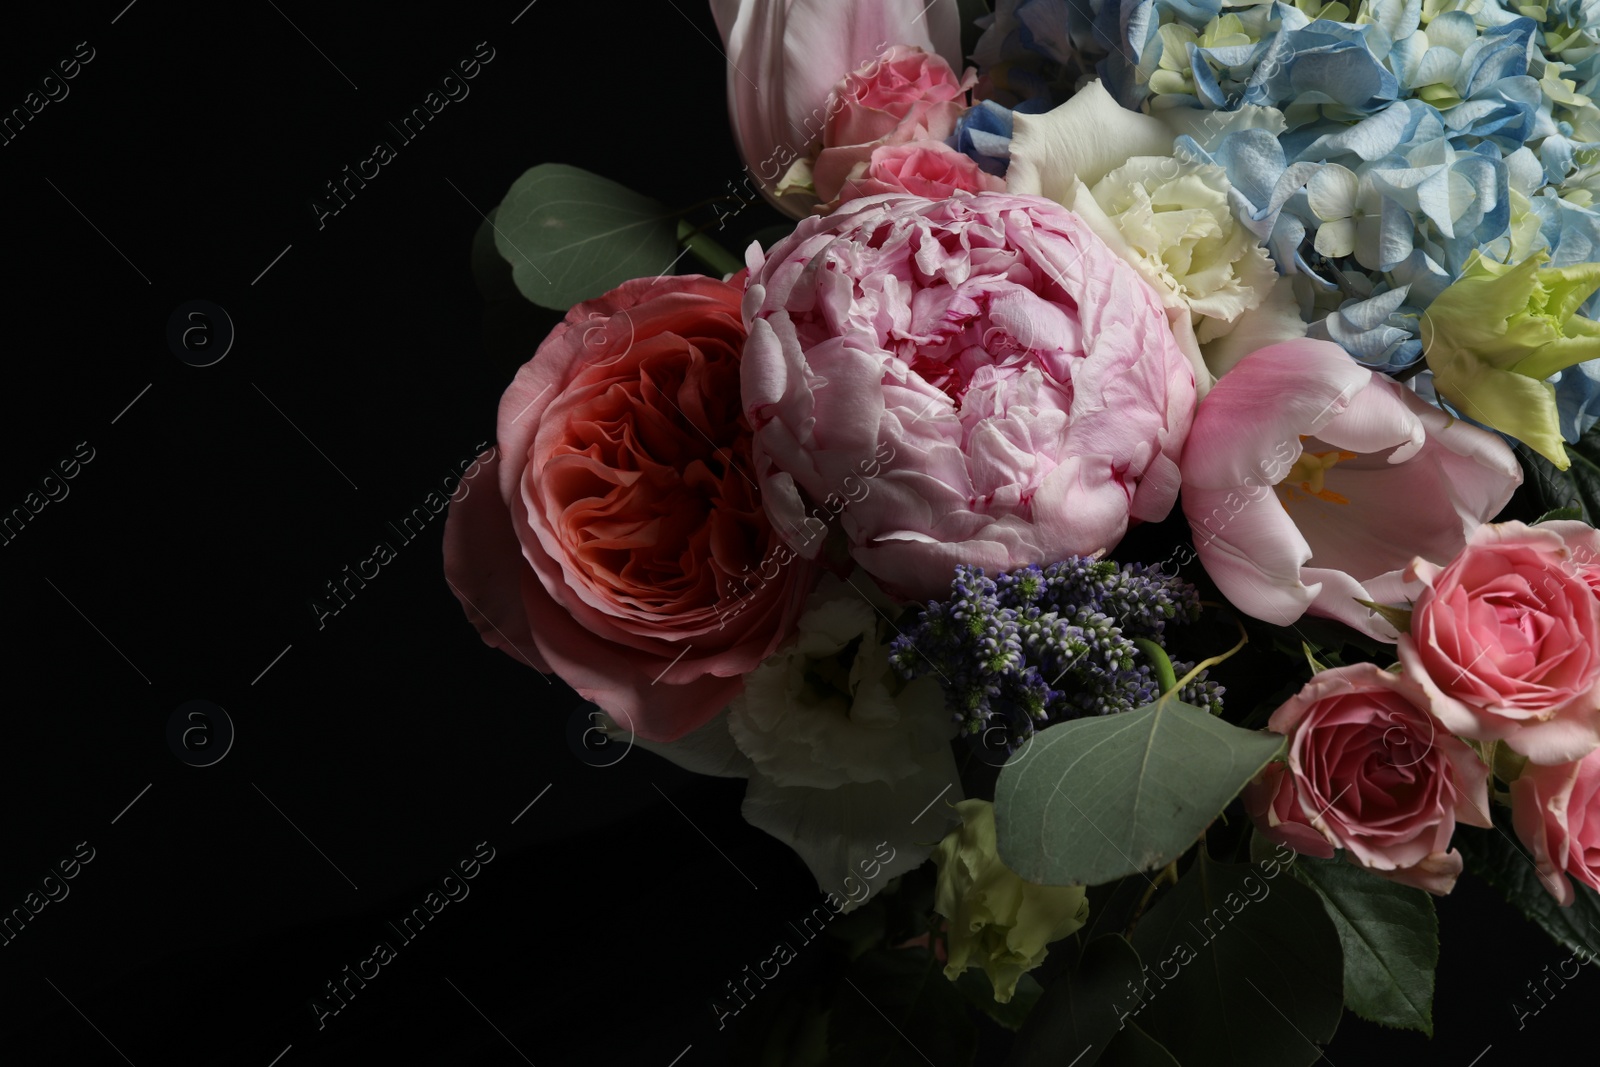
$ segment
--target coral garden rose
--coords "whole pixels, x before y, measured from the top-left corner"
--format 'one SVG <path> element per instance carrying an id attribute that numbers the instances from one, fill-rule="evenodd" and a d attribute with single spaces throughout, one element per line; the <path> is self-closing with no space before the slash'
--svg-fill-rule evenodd
<path id="1" fill-rule="evenodd" d="M 710 719 L 741 690 L 743 676 L 768 656 L 791 631 L 815 572 L 783 546 L 767 520 L 750 475 L 750 431 L 738 407 L 740 358 L 745 336 L 739 313 L 740 287 L 709 278 L 690 276 L 633 281 L 573 308 L 518 373 L 499 404 L 498 454 L 487 461 L 500 491 L 472 493 L 450 509 L 444 544 L 446 577 L 485 641 L 544 671 L 552 671 L 644 739 L 674 740 Z"/>
<path id="2" fill-rule="evenodd" d="M 1564 872 L 1593 889 L 1600 890 L 1600 749 L 1581 760 L 1557 765 L 1528 764 L 1518 778 L 1511 783 L 1512 815 L 1515 832 L 1532 854 L 1541 882 L 1554 899 L 1563 906 L 1572 905 L 1576 894 Z"/>
<path id="3" fill-rule="evenodd" d="M 1289 738 L 1285 769 L 1265 775 L 1247 788 L 1245 803 L 1260 832 L 1269 839 L 1312 855 L 1329 855 L 1328 846 L 1345 850 L 1350 861 L 1389 879 L 1439 894 L 1449 892 L 1462 868 L 1460 853 L 1448 847 L 1457 822 L 1488 828 L 1488 768 L 1468 745 L 1438 728 L 1426 710 L 1426 699 L 1415 680 L 1366 663 L 1321 672 L 1270 717 L 1268 728 Z M 1327 844 L 1317 849 L 1307 833 L 1319 834 Z"/>
<path id="4" fill-rule="evenodd" d="M 803 555 L 816 559 L 830 529 L 838 528 L 854 560 L 896 596 L 926 600 L 947 596 L 949 576 L 959 563 L 998 572 L 1110 549 L 1133 521 L 1165 518 L 1178 492 L 1178 455 L 1188 432 L 1195 400 L 1193 368 L 1175 343 L 1154 291 L 1070 212 L 1042 198 L 983 193 L 942 200 L 886 196 L 851 201 L 830 216 L 810 218 L 764 255 L 752 245 L 744 314 L 750 330 L 741 379 L 764 503 L 775 525 Z"/>
<path id="5" fill-rule="evenodd" d="M 845 180 L 839 194 L 841 202 L 868 196 L 895 193 L 907 193 L 929 199 L 942 199 L 959 192 L 1004 192 L 1006 185 L 1005 180 L 984 172 L 972 158 L 938 141 L 920 141 L 905 144 L 880 146 L 873 151 L 866 165 L 858 165 Z"/>
<path id="6" fill-rule="evenodd" d="M 1582 758 L 1600 746 L 1600 603 L 1590 582 L 1592 563 L 1600 552 L 1600 533 L 1583 523 L 1562 521 L 1528 526 L 1517 521 L 1483 526 L 1446 568 L 1419 559 L 1412 570 L 1424 586 L 1414 606 L 1409 633 L 1400 638 L 1398 655 L 1407 672 L 1417 676 L 1431 698 L 1433 711 L 1446 728 L 1462 737 L 1504 741 L 1513 750 L 1540 764 L 1561 764 Z"/>
<path id="7" fill-rule="evenodd" d="M 813 165 L 813 180 L 818 196 L 827 202 L 844 195 L 843 188 L 849 176 L 873 157 L 876 149 L 918 141 L 943 141 L 954 133 L 957 120 L 966 108 L 966 95 L 976 81 L 976 73 L 970 69 L 959 77 L 945 60 L 920 49 L 897 44 L 847 76 L 832 90 L 826 108 L 828 116 L 822 135 L 822 148 Z"/>
<path id="8" fill-rule="evenodd" d="M 1333 342 L 1305 339 L 1270 345 L 1242 358 L 1201 401 L 1182 459 L 1183 503 L 1202 565 L 1229 602 L 1250 616 L 1288 626 L 1307 613 L 1341 621 L 1381 641 L 1397 640 L 1395 627 L 1359 601 L 1398 605 L 1408 597 L 1405 571 L 1417 557 L 1445 564 L 1466 544 L 1468 535 L 1504 507 L 1522 478 L 1511 448 L 1495 435 L 1449 416 L 1391 379 L 1363 368 Z"/>

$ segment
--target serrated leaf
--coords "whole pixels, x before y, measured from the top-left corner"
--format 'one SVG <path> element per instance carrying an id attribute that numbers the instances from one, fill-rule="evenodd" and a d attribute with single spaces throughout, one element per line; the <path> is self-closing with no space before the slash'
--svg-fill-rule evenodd
<path id="1" fill-rule="evenodd" d="M 1418 1030 L 1432 1037 L 1432 1003 L 1439 950 L 1438 923 L 1431 897 L 1426 892 L 1383 879 L 1343 861 L 1300 857 L 1293 869 L 1299 878 L 1316 890 L 1339 935 L 1344 957 L 1344 998 L 1346 1006 L 1367 1020 L 1393 1027 Z"/>
<path id="2" fill-rule="evenodd" d="M 1278 753 L 1284 740 L 1280 735 L 1240 729 L 1173 697 L 1130 712 L 1063 723 L 1042 730 L 1003 767 L 994 792 L 999 854 L 1004 863 L 1026 880 L 1045 885 L 1096 885 L 1128 874 L 1161 868 L 1179 857 L 1252 778 Z"/>
<path id="3" fill-rule="evenodd" d="M 1319 1059 L 1337 1027 L 1343 1008 L 1340 939 L 1316 892 L 1280 871 L 1271 876 L 1255 864 L 1221 864 L 1209 859 L 1203 844 L 1186 875 L 1139 922 L 1132 940 L 1144 967 L 1144 997 L 1132 1020 L 1185 1067 L 1237 1067 L 1249 1064 L 1270 1064 L 1274 1067 L 1308 1067 Z"/>
<path id="4" fill-rule="evenodd" d="M 1542 515 L 1540 521 L 1555 517 L 1580 519 L 1592 525 L 1600 525 L 1600 424 L 1596 424 L 1580 441 L 1565 446 L 1570 466 L 1565 472 L 1524 445 L 1518 444 L 1514 449 L 1525 470 L 1525 485 L 1518 493 L 1529 502 L 1528 512 Z"/>
<path id="5" fill-rule="evenodd" d="M 1600 895 L 1587 886 L 1574 882 L 1576 897 L 1571 907 L 1563 908 L 1548 894 L 1538 879 L 1532 859 L 1513 841 L 1513 829 L 1504 823 L 1504 816 L 1497 811 L 1498 820 L 1494 829 L 1483 829 L 1458 825 L 1452 844 L 1461 852 L 1466 868 L 1498 890 L 1509 902 L 1562 946 L 1591 959 L 1600 954 Z"/>
<path id="6" fill-rule="evenodd" d="M 1138 1003 L 1131 990 L 1140 979 L 1140 960 L 1125 938 L 1112 934 L 1089 941 L 1072 967 L 1047 987 L 1017 1039 L 1005 1067 L 1054 1067 L 1073 1062 L 1093 1063 L 1117 1036 L 1127 1011 Z"/>
<path id="7" fill-rule="evenodd" d="M 678 257 L 677 216 L 662 204 L 588 171 L 561 164 L 541 164 L 525 172 L 512 186 L 494 214 L 495 248 L 511 264 L 514 283 L 526 298 L 543 307 L 564 310 L 578 302 L 596 297 L 630 279 L 654 277 L 666 271 Z"/>

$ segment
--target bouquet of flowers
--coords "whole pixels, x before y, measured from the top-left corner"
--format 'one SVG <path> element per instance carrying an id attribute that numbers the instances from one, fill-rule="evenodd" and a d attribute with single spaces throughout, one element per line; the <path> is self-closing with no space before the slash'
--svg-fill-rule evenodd
<path id="1" fill-rule="evenodd" d="M 817 997 L 790 1026 L 785 1063 L 915 1062 L 972 1063 L 980 1025 L 1007 1028 L 1014 1063 L 1310 1065 L 1345 1011 L 1430 1035 L 1439 933 L 1432 902 L 1466 874 L 1484 878 L 1560 943 L 1591 959 L 1600 922 L 1600 392 L 1600 3 L 1589 0 L 999 0 L 994 10 L 954 0 L 710 0 L 725 51 L 731 124 L 746 169 L 712 200 L 684 213 L 575 167 L 539 165 L 517 180 L 480 233 L 478 253 L 530 302 L 568 311 L 506 389 L 486 467 L 499 488 L 454 504 L 445 536 L 446 577 L 483 639 L 591 700 L 610 732 L 701 774 L 746 778 L 744 819 L 792 846 L 818 881 L 856 999 Z M 740 262 L 718 237 L 760 201 L 789 220 L 746 239 Z M 913 1032 L 861 1038 L 862 997 L 917 1023 Z M 721 1023 L 745 1004 L 732 982 L 711 1004 Z M 674 274 L 691 254 L 710 274 Z"/>

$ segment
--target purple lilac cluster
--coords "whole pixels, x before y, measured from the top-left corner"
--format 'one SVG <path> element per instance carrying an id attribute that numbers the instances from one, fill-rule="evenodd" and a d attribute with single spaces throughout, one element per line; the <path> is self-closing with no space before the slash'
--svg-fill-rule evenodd
<path id="1" fill-rule="evenodd" d="M 1195 622 L 1201 610 L 1195 587 L 1152 566 L 1074 557 L 1045 567 L 1032 565 L 989 578 L 980 567 L 957 566 L 949 600 L 928 603 L 914 624 L 891 644 L 891 662 L 907 679 L 935 673 L 945 690 L 947 703 L 966 733 L 991 744 L 996 727 L 1013 747 L 1045 725 L 1080 717 L 1127 711 L 1152 703 L 1161 693 L 1147 656 L 1134 644 L 1134 637 L 1159 641 L 1168 622 Z M 1220 712 L 1223 689 L 1202 672 L 1181 689 L 1181 700 Z M 1193 664 L 1174 660 L 1174 669 L 1181 677 Z"/>

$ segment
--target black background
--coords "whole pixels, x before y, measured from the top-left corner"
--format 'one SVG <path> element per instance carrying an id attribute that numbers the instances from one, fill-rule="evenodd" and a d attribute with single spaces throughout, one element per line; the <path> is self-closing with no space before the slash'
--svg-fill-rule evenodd
<path id="1" fill-rule="evenodd" d="M 82 441 L 95 457 L 0 553 L 0 606 L 5 614 L 5 743 L 0 748 L 0 911 L 10 911 L 82 840 L 96 857 L 0 954 L 0 1055 L 7 1064 L 360 1063 L 741 1063 L 735 1032 L 758 1012 L 719 1031 L 709 1000 L 820 898 L 800 860 L 738 817 L 742 782 L 693 777 L 638 749 L 608 768 L 580 761 L 572 735 L 587 725 L 576 696 L 479 643 L 441 576 L 441 516 L 320 628 L 310 603 L 455 469 L 493 435 L 497 397 L 557 314 L 483 302 L 468 264 L 474 230 L 523 169 L 550 160 L 584 166 L 677 206 L 704 201 L 742 176 L 725 117 L 723 60 L 709 11 L 691 0 L 611 6 L 546 0 L 467 5 L 241 3 L 102 0 L 8 22 L 0 47 L 0 110 L 10 111 L 85 40 L 95 57 L 0 153 L 6 220 L 1 510 L 10 512 Z M 1491 1064 L 1558 1054 L 1587 1026 L 1600 981 L 1587 971 L 1520 1026 L 1513 1000 L 1566 955 L 1470 878 L 1439 905 L 1443 937 L 1434 1040 L 1345 1019 L 1328 1062 Z M 352 965 L 482 840 L 495 850 L 465 899 L 451 905 L 320 1030 L 308 1002 Z M 166 743 L 168 717 L 193 698 L 223 706 L 238 732 L 226 759 L 203 769 L 182 764 Z M 222 305 L 237 331 L 227 358 L 204 369 L 182 363 L 165 341 L 169 315 L 193 298 Z M 482 43 L 495 57 L 411 144 L 387 130 Z M 398 156 L 320 228 L 310 203 L 383 139 Z M 803 987 L 813 965 L 804 953 L 763 996 L 775 1002 Z M 722 236 L 743 238 L 776 218 L 752 206 Z"/>

